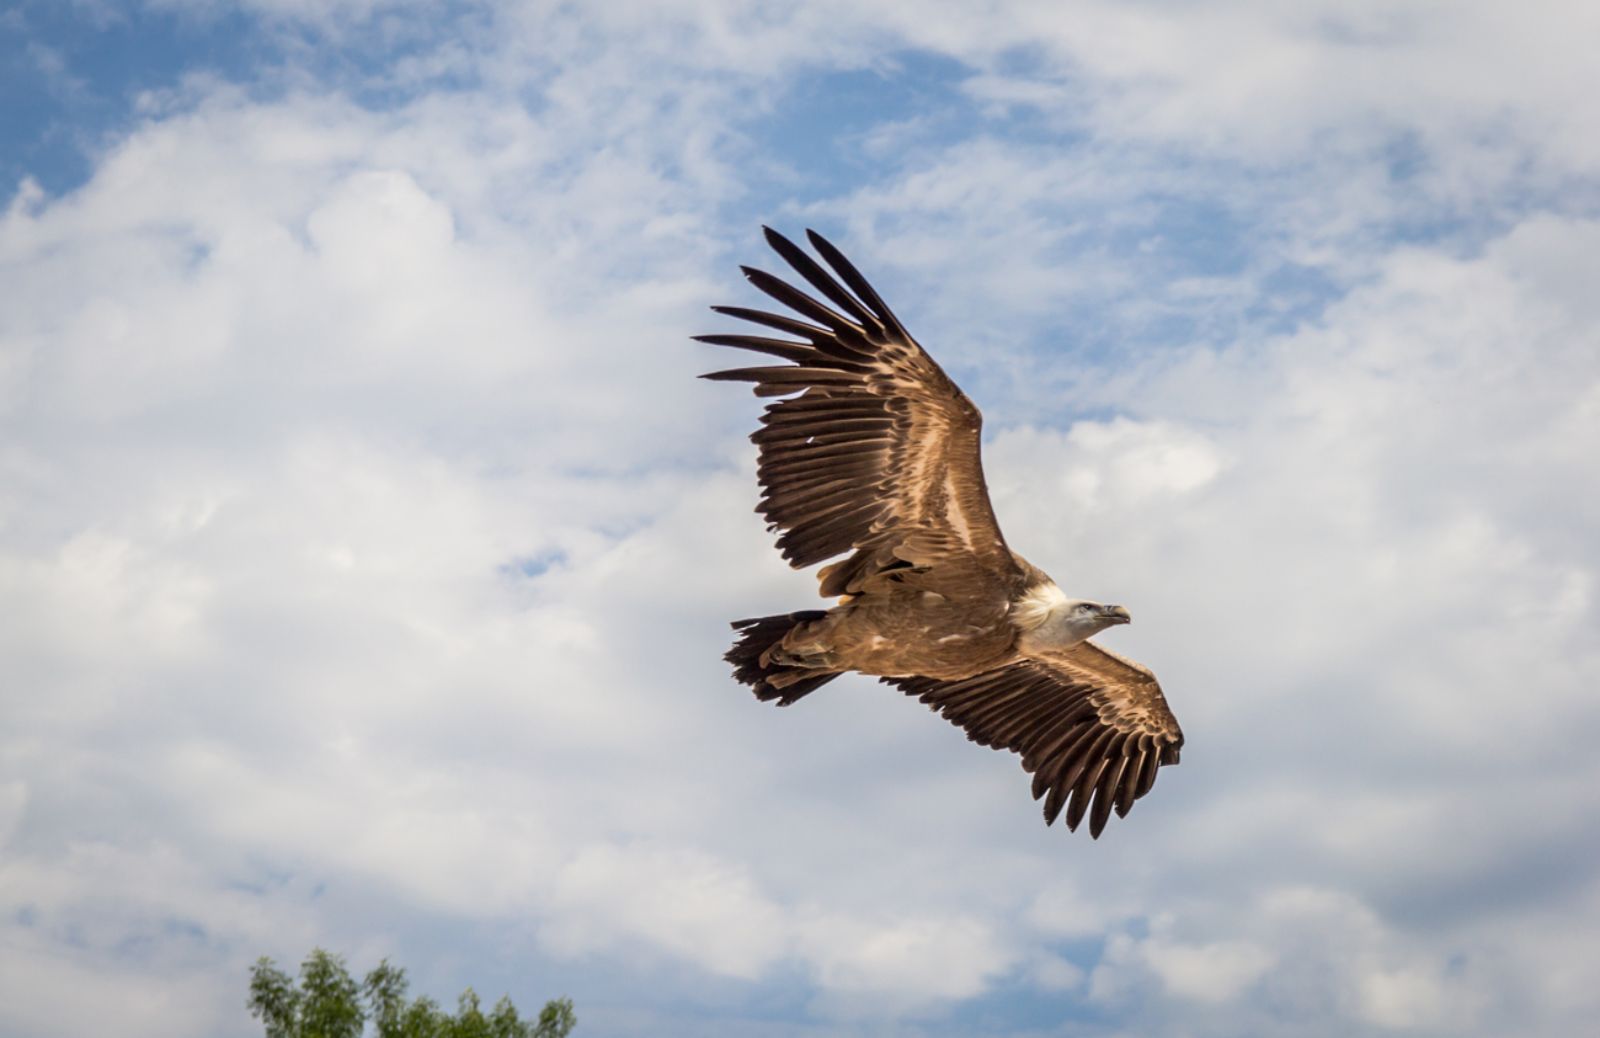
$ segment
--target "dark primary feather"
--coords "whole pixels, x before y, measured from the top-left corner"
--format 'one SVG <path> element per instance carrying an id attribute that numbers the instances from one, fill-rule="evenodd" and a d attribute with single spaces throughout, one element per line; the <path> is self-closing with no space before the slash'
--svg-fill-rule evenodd
<path id="1" fill-rule="evenodd" d="M 972 742 L 1020 754 L 1024 768 L 1033 775 L 1032 796 L 1044 799 L 1043 812 L 1047 825 L 1062 817 L 1074 831 L 1087 815 L 1091 837 L 1099 838 L 1113 810 L 1120 818 L 1153 787 L 1159 766 L 1177 763 L 1184 737 L 1154 677 L 1147 670 L 1088 642 L 1071 649 L 1025 659 L 964 680 L 948 681 L 922 677 L 880 679 L 916 697 L 965 730 Z"/>
<path id="2" fill-rule="evenodd" d="M 759 507 L 785 558 L 798 569 L 850 552 L 819 575 L 823 596 L 858 593 L 866 580 L 915 556 L 932 590 L 944 579 L 954 590 L 1013 583 L 1022 575 L 1005 544 L 988 499 L 979 453 L 981 416 L 974 405 L 916 343 L 855 267 L 818 233 L 807 234 L 827 268 L 782 235 L 765 228 L 768 243 L 822 300 L 765 271 L 742 267 L 751 284 L 800 315 L 804 320 L 743 307 L 717 306 L 713 311 L 790 335 L 793 340 L 742 334 L 697 335 L 699 342 L 753 351 L 790 363 L 715 371 L 707 379 L 751 382 L 757 396 L 779 398 L 768 405 L 753 439 L 760 449 L 758 473 L 763 493 Z"/>

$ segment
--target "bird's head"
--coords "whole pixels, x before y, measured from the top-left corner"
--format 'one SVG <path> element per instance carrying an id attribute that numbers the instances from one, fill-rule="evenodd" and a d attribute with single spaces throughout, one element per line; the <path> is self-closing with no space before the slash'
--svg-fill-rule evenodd
<path id="1" fill-rule="evenodd" d="M 1081 639 L 1089 637 L 1111 626 L 1131 622 L 1131 616 L 1125 608 L 1119 605 L 1111 605 L 1082 600 L 1070 602 L 1066 615 L 1067 621 L 1076 636 Z"/>

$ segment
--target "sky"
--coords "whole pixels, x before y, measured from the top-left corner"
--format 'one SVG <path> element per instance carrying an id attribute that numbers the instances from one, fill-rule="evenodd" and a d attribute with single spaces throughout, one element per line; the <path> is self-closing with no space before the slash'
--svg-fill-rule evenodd
<path id="1" fill-rule="evenodd" d="M 0 1036 L 259 1035 L 244 1006 L 249 964 L 334 949 L 360 974 L 386 957 L 408 969 L 413 991 L 448 1003 L 467 985 L 530 1009 L 567 994 L 584 1036 L 1567 1036 L 1600 1015 L 1600 610 L 1597 606 L 1600 416 L 1600 8 L 1576 2 L 816 2 L 517 3 L 511 0 L 20 0 L 0 14 L 0 984 Z M 754 510 L 754 399 L 693 377 L 726 361 L 688 336 L 732 329 L 706 306 L 758 302 L 737 264 L 774 267 L 759 225 L 828 234 L 983 410 L 989 488 L 1009 542 L 1074 595 L 1126 604 L 1136 620 L 1099 640 L 1155 669 L 1188 737 L 1182 763 L 1099 841 L 1042 824 L 1016 758 L 982 749 L 894 689 L 847 676 L 785 711 L 757 702 L 727 674 L 728 620 L 815 606 L 812 576 L 785 568 Z"/>

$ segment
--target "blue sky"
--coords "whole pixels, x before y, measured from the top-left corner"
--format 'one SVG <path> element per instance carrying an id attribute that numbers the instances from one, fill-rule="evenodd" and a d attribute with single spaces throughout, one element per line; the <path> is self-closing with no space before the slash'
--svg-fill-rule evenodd
<path id="1" fill-rule="evenodd" d="M 1594 16 L 1569 5 L 1027 3 L 609 4 L 88 0 L 14 5 L 0 25 L 0 465 L 0 1035 L 259 1033 L 241 1007 L 249 962 L 333 947 L 361 971 L 390 956 L 423 994 L 574 998 L 583 1035 L 1567 1035 L 1600 1012 L 1589 963 L 1600 957 L 1600 799 L 1594 452 L 1600 444 L 1600 135 Z M 755 703 L 725 672 L 728 619 L 810 606 L 812 579 L 782 566 L 755 514 L 750 398 L 692 377 L 721 361 L 686 337 L 722 327 L 706 305 L 755 301 L 736 264 L 772 265 L 759 224 L 828 233 L 985 411 L 985 466 L 1007 539 L 1074 594 L 1127 603 L 1137 621 L 1103 640 L 1156 669 L 1187 731 L 1184 762 L 1099 842 L 1041 826 L 1021 769 L 883 687 L 848 678 L 784 712 Z"/>

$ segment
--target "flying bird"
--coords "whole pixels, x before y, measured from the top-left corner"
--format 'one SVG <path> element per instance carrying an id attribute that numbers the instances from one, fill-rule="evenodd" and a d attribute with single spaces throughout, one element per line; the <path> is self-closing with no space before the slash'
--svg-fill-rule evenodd
<path id="1" fill-rule="evenodd" d="M 767 243 L 823 300 L 763 270 L 741 267 L 751 284 L 799 316 L 717 305 L 712 310 L 784 335 L 720 334 L 694 336 L 699 342 L 751 351 L 786 362 L 711 372 L 704 379 L 752 382 L 757 397 L 770 398 L 754 435 L 762 495 L 758 507 L 785 558 L 796 570 L 834 559 L 818 573 L 821 596 L 838 601 L 830 608 L 735 621 L 738 638 L 725 658 L 760 700 L 789 705 L 846 671 L 871 675 L 917 698 L 963 729 L 972 742 L 1018 753 L 1048 825 L 1061 816 L 1072 831 L 1086 818 L 1093 838 L 1153 787 L 1159 766 L 1177 763 L 1184 736 L 1151 670 L 1089 641 L 1102 629 L 1131 621 L 1126 608 L 1070 597 L 1046 574 L 1010 549 L 994 515 L 980 463 L 981 412 L 914 339 L 863 276 L 836 247 L 812 230 L 806 236 L 828 270 L 788 238 L 764 227 Z"/>

